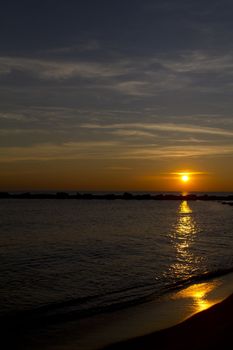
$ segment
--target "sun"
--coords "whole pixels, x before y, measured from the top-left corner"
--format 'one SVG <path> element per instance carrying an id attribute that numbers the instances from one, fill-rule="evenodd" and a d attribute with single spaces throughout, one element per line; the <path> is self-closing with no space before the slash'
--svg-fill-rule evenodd
<path id="1" fill-rule="evenodd" d="M 191 178 L 187 175 L 183 175 L 182 174 L 181 179 L 183 182 L 188 182 L 190 179 Z"/>

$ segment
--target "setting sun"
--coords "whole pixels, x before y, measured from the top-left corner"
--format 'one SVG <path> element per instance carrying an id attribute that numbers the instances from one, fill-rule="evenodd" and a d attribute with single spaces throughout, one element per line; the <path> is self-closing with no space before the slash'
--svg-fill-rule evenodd
<path id="1" fill-rule="evenodd" d="M 182 174 L 181 179 L 183 182 L 188 182 L 190 178 L 189 177 L 188 175 L 183 175 Z"/>

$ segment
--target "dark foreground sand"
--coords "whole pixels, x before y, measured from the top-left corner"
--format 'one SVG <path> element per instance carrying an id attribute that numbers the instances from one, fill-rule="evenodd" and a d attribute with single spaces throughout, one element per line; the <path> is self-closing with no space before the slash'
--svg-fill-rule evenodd
<path id="1" fill-rule="evenodd" d="M 184 350 L 218 349 L 224 350 L 233 348 L 233 295 L 232 295 L 220 303 L 215 305 L 208 309 L 193 316 L 187 320 L 175 326 L 155 333 L 112 345 L 103 349 L 108 350 L 118 350 L 122 349 L 133 350 L 145 350 L 158 349 L 164 350 L 168 349 L 174 350 L 178 350 L 186 349 Z"/>
<path id="2" fill-rule="evenodd" d="M 171 350 L 206 350 L 213 349 L 224 350 L 233 349 L 233 293 L 230 297 L 206 310 L 196 314 L 185 321 L 170 328 L 155 332 L 151 334 L 116 343 L 104 348 L 106 350 L 120 350 L 124 349 L 131 350 Z M 59 324 L 48 328 L 44 325 L 39 323 L 31 324 L 20 322 L 9 322 L 0 322 L 2 346 L 3 349 L 26 350 L 81 350 L 100 349 L 102 338 L 94 337 L 91 329 L 88 337 L 93 338 L 91 342 L 84 343 L 80 342 L 80 335 L 76 323 L 67 322 L 67 328 L 65 331 L 63 322 L 60 329 Z M 103 327 L 103 333 L 105 336 L 103 344 L 107 344 L 106 338 L 110 342 L 113 337 L 106 337 L 111 328 Z M 150 316 L 149 319 L 141 318 L 139 323 L 146 322 L 151 322 Z M 117 331 L 124 332 L 124 327 Z"/>

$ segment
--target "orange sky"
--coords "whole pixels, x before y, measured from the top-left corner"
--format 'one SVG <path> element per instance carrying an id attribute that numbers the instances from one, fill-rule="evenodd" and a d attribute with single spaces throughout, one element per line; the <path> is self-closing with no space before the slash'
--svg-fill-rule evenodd
<path id="1" fill-rule="evenodd" d="M 88 1 L 56 1 L 56 11 L 54 11 L 54 1 L 40 1 L 36 9 L 33 1 L 13 1 L 13 7 L 6 1 L 1 3 L 0 39 L 0 190 L 97 190 L 196 191 L 233 191 L 233 86 L 232 82 L 233 68 L 233 22 L 230 15 L 233 11 L 233 2 L 228 0 L 214 1 L 161 0 L 121 1 L 92 1 L 90 6 Z M 173 173 L 188 171 L 194 173 L 188 183 L 181 183 Z"/>
<path id="2" fill-rule="evenodd" d="M 233 162 L 220 159 L 218 163 L 216 160 L 207 163 L 206 160 L 193 161 L 193 168 L 191 160 L 188 167 L 186 161 L 183 167 L 181 160 L 177 166 L 175 161 L 169 160 L 157 161 L 129 160 L 120 162 L 120 161 L 115 162 L 111 160 L 69 160 L 5 162 L 1 167 L 0 180 L 1 186 L 0 190 L 4 191 L 23 190 L 92 190 L 105 190 L 114 191 L 118 190 L 122 191 L 126 190 L 165 191 L 176 191 L 181 192 L 200 191 L 204 192 L 211 191 L 233 191 L 233 181 L 231 175 L 233 171 Z M 185 172 L 190 173 L 190 180 L 186 183 L 182 182 L 180 178 L 179 172 Z"/>

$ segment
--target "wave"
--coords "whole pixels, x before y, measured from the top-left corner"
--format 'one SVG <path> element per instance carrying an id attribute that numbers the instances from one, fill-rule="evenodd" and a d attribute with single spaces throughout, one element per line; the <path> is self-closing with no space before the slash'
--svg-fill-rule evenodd
<path id="1" fill-rule="evenodd" d="M 146 285 L 139 284 L 128 288 L 124 288 L 105 294 L 100 294 L 83 297 L 79 297 L 69 300 L 49 304 L 28 310 L 16 312 L 12 312 L 6 315 L 0 317 L 0 322 L 2 329 L 17 329 L 18 333 L 23 327 L 32 328 L 37 327 L 41 325 L 45 326 L 51 324 L 59 323 L 76 320 L 102 313 L 108 313 L 151 301 L 161 296 L 184 288 L 195 283 L 199 283 L 224 276 L 233 272 L 233 267 L 231 267 L 208 272 L 198 275 L 194 275 L 186 279 L 184 279 L 162 286 L 158 289 L 157 281 Z"/>

